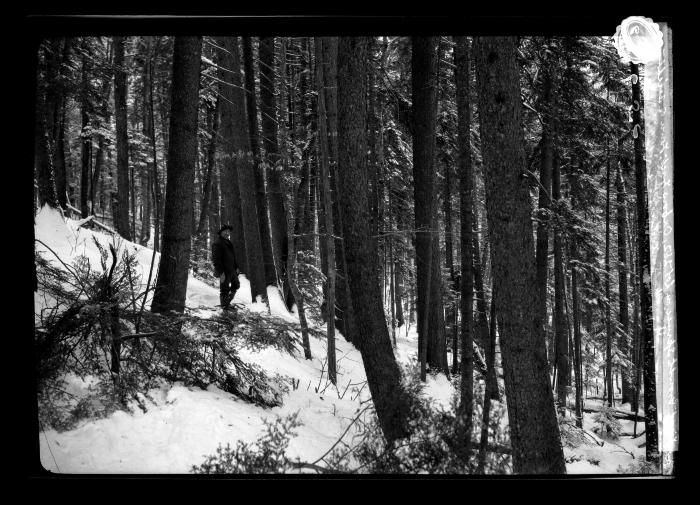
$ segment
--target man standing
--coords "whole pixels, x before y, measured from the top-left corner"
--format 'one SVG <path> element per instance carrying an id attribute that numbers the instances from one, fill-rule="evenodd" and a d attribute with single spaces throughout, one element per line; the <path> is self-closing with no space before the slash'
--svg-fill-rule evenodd
<path id="1" fill-rule="evenodd" d="M 225 225 L 218 231 L 218 237 L 212 244 L 212 258 L 215 276 L 219 277 L 220 285 L 220 301 L 222 308 L 226 309 L 230 308 L 230 303 L 233 299 L 236 292 L 240 286 L 238 278 L 238 266 L 236 260 L 233 246 L 230 240 L 230 236 L 232 228 L 230 225 Z"/>

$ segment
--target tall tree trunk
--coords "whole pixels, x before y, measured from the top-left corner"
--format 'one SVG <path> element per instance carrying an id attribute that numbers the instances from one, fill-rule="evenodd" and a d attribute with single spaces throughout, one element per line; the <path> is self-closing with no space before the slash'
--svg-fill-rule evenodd
<path id="1" fill-rule="evenodd" d="M 637 80 L 633 82 L 632 88 L 633 94 L 632 99 L 641 105 L 633 113 L 633 122 L 640 125 L 642 131 L 634 140 L 634 155 L 636 179 L 638 251 L 639 255 L 640 297 L 640 312 L 642 328 L 644 382 L 644 404 L 646 439 L 646 457 L 649 462 L 659 463 L 658 434 L 658 418 L 656 400 L 655 355 L 651 297 L 650 249 L 649 234 L 647 181 L 646 166 L 644 155 L 644 140 L 642 122 L 642 114 L 643 100 L 639 78 L 639 68 L 637 64 L 631 63 L 631 73 L 638 76 Z"/>
<path id="2" fill-rule="evenodd" d="M 274 61 L 275 41 L 274 37 L 261 37 L 259 46 L 260 101 L 261 105 L 262 144 L 264 153 L 265 172 L 267 176 L 267 193 L 270 222 L 270 229 L 272 249 L 277 272 L 281 280 L 283 293 L 288 292 L 286 274 L 286 265 L 283 260 L 282 249 L 287 227 L 287 218 L 280 178 L 283 167 L 278 144 L 278 121 L 282 121 L 282 114 L 278 116 L 275 104 L 275 70 Z M 280 57 L 285 58 L 283 53 Z"/>
<path id="3" fill-rule="evenodd" d="M 583 401 L 584 389 L 583 376 L 582 353 L 581 314 L 581 304 L 579 294 L 579 258 L 578 245 L 574 239 L 570 246 L 571 289 L 572 297 L 572 312 L 574 339 L 574 356 L 575 398 L 575 410 L 576 424 L 579 428 L 583 428 L 583 410 L 584 406 Z M 570 197 L 572 209 L 577 210 L 579 206 L 578 194 L 580 186 L 578 175 L 579 171 L 572 170 L 570 176 Z"/>
<path id="4" fill-rule="evenodd" d="M 202 37 L 183 37 L 177 36 L 174 42 L 171 107 L 170 140 L 167 168 L 167 180 L 163 240 L 163 244 L 156 287 L 151 309 L 153 312 L 184 311 L 189 268 L 191 245 L 191 215 L 193 203 L 192 192 L 197 144 L 197 119 L 199 104 L 199 89 Z"/>
<path id="5" fill-rule="evenodd" d="M 470 43 L 466 36 L 455 37 L 455 75 L 458 121 L 458 149 L 460 192 L 461 252 L 461 373 L 459 414 L 463 425 L 460 429 L 462 431 L 463 454 L 468 457 L 471 440 L 471 434 L 473 407 L 473 365 L 472 358 L 474 319 L 473 314 L 473 270 L 472 266 L 473 226 L 473 192 L 474 178 L 471 157 L 470 132 L 471 116 L 469 94 L 470 70 Z M 445 217 L 450 214 L 449 201 L 449 189 L 446 185 Z M 448 248 L 450 270 L 452 270 L 451 252 Z M 450 174 L 448 168 L 445 174 Z M 489 391 L 486 396 L 488 402 Z"/>
<path id="6" fill-rule="evenodd" d="M 290 157 L 288 148 L 289 136 L 287 124 L 290 116 L 290 109 L 288 101 L 289 96 L 287 78 L 288 74 L 287 59 L 287 45 L 285 37 L 280 37 L 279 76 L 279 85 L 278 83 L 279 95 L 278 100 L 279 149 L 282 166 L 282 170 L 286 173 L 289 169 Z M 291 283 L 292 275 L 288 268 L 293 264 L 291 255 L 289 254 L 288 247 L 292 242 L 293 226 L 294 217 L 291 213 L 295 211 L 295 206 L 292 204 L 288 206 L 288 213 L 285 234 L 281 247 L 281 259 L 285 269 L 285 276 L 286 282 L 284 294 L 285 302 L 287 309 L 291 311 L 295 301 Z"/>
<path id="7" fill-rule="evenodd" d="M 211 183 L 210 204 L 208 210 L 208 221 L 209 243 L 213 242 L 217 238 L 218 231 L 221 227 L 221 215 L 220 192 L 220 181 L 219 168 L 217 162 L 212 166 Z"/>
<path id="8" fill-rule="evenodd" d="M 386 324 L 375 274 L 376 250 L 372 247 L 368 219 L 368 179 L 366 129 L 366 71 L 368 42 L 366 37 L 340 37 L 338 53 L 338 187 L 343 219 L 343 236 L 345 240 L 348 274 L 353 306 L 362 317 L 357 319 L 358 328 L 356 344 L 360 349 L 369 387 L 383 433 L 389 444 L 408 435 L 407 417 L 409 412 L 408 398 L 401 384 L 400 372 L 394 356 Z"/>
<path id="9" fill-rule="evenodd" d="M 563 253 L 563 242 L 562 233 L 559 228 L 554 228 L 554 279 L 555 295 L 554 312 L 557 377 L 557 404 L 561 415 L 565 414 L 567 403 L 567 390 L 569 374 L 568 327 L 565 312 L 566 308 L 564 262 Z M 561 196 L 560 169 L 559 162 L 555 155 L 552 174 L 552 200 L 558 206 Z"/>
<path id="10" fill-rule="evenodd" d="M 117 218 L 115 225 L 116 231 L 127 240 L 131 240 L 131 233 L 129 219 L 129 166 L 127 120 L 127 80 L 125 67 L 125 37 L 118 36 L 114 37 L 115 55 L 114 63 L 115 67 L 114 77 L 115 87 L 114 95 L 115 101 L 115 109 L 117 156 L 117 197 L 118 201 Z"/>
<path id="11" fill-rule="evenodd" d="M 221 67 L 218 71 L 217 76 L 220 81 L 220 91 L 222 99 L 220 106 L 220 127 L 223 157 L 220 175 L 221 225 L 232 225 L 232 242 L 239 269 L 247 274 L 249 270 L 248 262 L 246 240 L 244 235 L 240 193 L 240 184 L 237 166 L 241 142 L 245 140 L 240 133 L 240 120 L 246 121 L 241 109 L 243 105 L 238 88 L 241 84 L 240 69 L 240 63 L 238 56 L 236 39 L 231 37 L 219 37 L 216 44 L 224 48 L 218 52 Z M 223 69 L 233 70 L 228 72 Z"/>
<path id="12" fill-rule="evenodd" d="M 543 64 L 543 92 L 544 114 L 542 122 L 542 143 L 540 170 L 539 207 L 537 225 L 536 259 L 537 311 L 538 321 L 544 330 L 547 326 L 547 296 L 548 274 L 549 224 L 549 211 L 552 198 L 552 174 L 554 154 L 554 141 L 553 137 L 554 117 L 554 99 L 551 55 L 548 55 Z"/>
<path id="13" fill-rule="evenodd" d="M 333 222 L 331 188 L 328 148 L 328 138 L 326 128 L 325 83 L 322 63 L 323 59 L 322 52 L 324 39 L 316 37 L 315 43 L 316 67 L 315 71 L 317 88 L 317 103 L 319 138 L 319 160 L 325 219 L 325 229 L 326 235 L 322 240 L 326 242 L 327 265 L 327 287 L 326 291 L 327 315 L 327 343 L 328 376 L 333 384 L 337 384 L 335 345 L 335 292 L 336 286 L 335 277 L 335 241 L 333 235 Z"/>
<path id="14" fill-rule="evenodd" d="M 277 277 L 272 249 L 271 235 L 265 186 L 265 167 L 261 161 L 261 157 L 257 113 L 257 97 L 255 85 L 253 50 L 251 37 L 243 37 L 243 49 L 245 73 L 246 103 L 251 150 L 253 154 L 253 167 L 255 187 L 255 197 L 263 264 L 264 280 L 267 286 L 277 286 Z"/>
<path id="15" fill-rule="evenodd" d="M 149 86 L 149 101 L 150 131 L 149 136 L 151 144 L 151 153 L 153 157 L 152 172 L 152 193 L 154 205 L 154 251 L 160 251 L 162 202 L 161 189 L 158 174 L 158 166 L 156 142 L 154 104 L 154 96 L 153 96 L 155 76 L 154 71 L 154 56 L 155 52 L 154 45 L 151 45 L 151 50 L 148 59 L 150 79 Z"/>
<path id="16" fill-rule="evenodd" d="M 630 359 L 630 337 L 628 285 L 627 246 L 627 227 L 626 194 L 625 186 L 618 160 L 617 181 L 616 179 L 617 194 L 618 275 L 619 293 L 619 315 L 621 331 L 618 341 L 620 352 Z M 631 403 L 633 394 L 630 376 L 631 369 L 625 365 L 622 369 L 622 403 Z M 618 149 L 618 156 L 622 149 Z"/>
<path id="17" fill-rule="evenodd" d="M 448 163 L 444 163 L 444 196 L 443 203 L 445 231 L 445 265 L 449 273 L 452 288 L 456 290 L 456 277 L 454 269 L 452 232 L 453 228 L 452 223 L 451 184 L 452 184 L 451 175 L 452 168 Z M 452 333 L 452 371 L 456 374 L 458 362 L 458 336 L 459 334 L 456 323 L 456 312 L 455 307 L 451 305 L 446 311 L 446 320 L 450 322 L 449 327 Z M 469 141 L 467 134 L 467 143 Z"/>
<path id="18" fill-rule="evenodd" d="M 357 325 L 355 321 L 347 275 L 347 268 L 345 252 L 345 243 L 342 239 L 342 222 L 343 218 L 339 202 L 340 196 L 338 190 L 338 137 L 337 114 L 337 73 L 338 37 L 326 37 L 323 46 L 324 79 L 327 84 L 325 91 L 328 124 L 330 169 L 331 179 L 331 190 L 334 197 L 332 202 L 334 221 L 334 233 L 336 237 L 335 248 L 336 252 L 337 298 L 336 316 L 338 320 L 340 329 L 346 339 L 352 342 L 357 333 Z"/>
<path id="19" fill-rule="evenodd" d="M 67 80 L 66 69 L 68 66 L 73 44 L 71 37 L 64 39 L 60 39 L 61 46 L 56 45 L 55 61 L 59 62 L 58 68 L 54 69 L 55 75 L 55 81 L 49 85 L 55 90 L 53 94 L 55 98 L 53 101 L 54 109 L 54 121 L 52 138 L 55 139 L 53 164 L 56 182 L 56 188 L 58 201 L 62 208 L 67 208 L 67 179 L 65 149 L 65 127 L 67 92 Z"/>
<path id="20" fill-rule="evenodd" d="M 535 266 L 532 260 L 535 254 L 531 218 L 531 206 L 527 179 L 524 175 L 525 159 L 516 39 L 512 37 L 476 37 L 475 42 L 476 70 L 489 231 L 492 247 L 494 294 L 501 315 L 499 329 L 515 473 L 534 473 L 557 474 L 566 472 L 564 458 L 548 373 L 544 336 L 536 315 Z"/>
<path id="21" fill-rule="evenodd" d="M 605 252 L 605 288 L 606 300 L 605 304 L 606 332 L 606 365 L 605 369 L 607 400 L 608 407 L 612 407 L 614 402 L 614 391 L 612 387 L 612 338 L 611 315 L 611 299 L 610 286 L 611 282 L 610 257 L 610 177 L 611 173 L 610 158 L 610 153 L 608 148 L 608 153 L 606 177 L 606 209 L 605 213 L 606 219 Z"/>
<path id="22" fill-rule="evenodd" d="M 434 369 L 449 375 L 446 352 L 445 333 L 441 295 L 441 280 L 439 248 L 437 230 L 437 210 L 434 164 L 436 109 L 436 41 L 434 37 L 412 37 L 412 80 L 414 127 L 413 158 L 416 245 L 418 330 L 421 367 L 421 378 L 425 381 L 425 372 L 428 364 Z"/>
<path id="23" fill-rule="evenodd" d="M 51 91 L 56 73 L 55 68 L 55 58 L 58 51 L 57 44 L 47 41 L 40 50 L 40 67 L 37 76 L 37 104 L 35 112 L 35 166 L 38 189 L 39 206 L 46 204 L 56 208 L 60 206 L 57 194 L 56 175 L 54 169 L 54 163 L 52 154 L 54 147 L 54 141 L 52 137 L 55 94 Z M 45 74 L 41 75 L 42 66 Z"/>
<path id="24" fill-rule="evenodd" d="M 571 268 L 572 272 L 572 306 L 574 330 L 574 350 L 575 382 L 575 410 L 576 424 L 579 428 L 583 428 L 583 388 L 582 365 L 582 340 L 579 315 L 580 309 L 578 286 L 578 269 L 576 264 L 572 264 Z"/>
<path id="25" fill-rule="evenodd" d="M 483 408 L 482 411 L 482 419 L 479 455 L 477 473 L 482 474 L 484 473 L 488 440 L 488 432 L 490 411 L 492 395 L 492 385 L 488 380 L 485 387 Z M 495 372 L 495 365 L 496 329 L 496 313 L 495 298 L 491 298 L 491 311 L 490 316 L 491 324 L 486 354 L 487 366 L 490 374 L 492 370 Z"/>
<path id="26" fill-rule="evenodd" d="M 487 315 L 487 305 L 484 287 L 484 277 L 481 260 L 478 252 L 480 249 L 478 233 L 472 233 L 473 242 L 472 251 L 472 265 L 477 311 L 477 316 L 474 322 L 475 326 L 475 336 L 478 336 L 481 346 L 485 350 L 487 349 L 490 336 L 490 328 L 495 322 L 493 321 L 489 322 Z M 501 399 L 497 381 L 497 376 L 496 367 L 488 369 L 486 380 L 490 383 L 490 396 L 492 400 L 500 401 Z M 479 223 L 477 201 L 473 201 L 473 224 Z"/>
<path id="27" fill-rule="evenodd" d="M 54 151 L 54 170 L 56 182 L 56 189 L 58 201 L 62 208 L 67 208 L 67 193 L 66 174 L 65 151 L 65 101 L 65 97 L 61 97 L 57 113 L 58 121 Z"/>
<path id="28" fill-rule="evenodd" d="M 208 123 L 210 127 L 211 136 L 207 151 L 207 170 L 201 197 L 200 214 L 196 232 L 197 240 L 201 242 L 203 241 L 207 227 L 207 221 L 210 215 L 210 210 L 212 189 L 216 160 L 216 151 L 219 122 L 219 110 L 220 98 L 217 98 L 215 105 L 209 107 L 209 118 Z"/>
<path id="29" fill-rule="evenodd" d="M 88 128 L 90 120 L 89 111 L 89 75 L 90 69 L 87 43 L 84 38 L 82 51 L 83 49 L 81 72 L 80 104 L 81 120 L 81 135 L 83 135 L 81 146 L 81 179 L 80 184 L 81 218 L 87 218 L 89 211 L 88 203 L 89 197 L 90 164 L 91 152 L 91 137 L 88 133 Z M 121 232 L 120 227 L 116 230 L 129 241 L 128 222 L 128 206 L 126 207 L 127 217 L 127 224 L 125 229 L 126 235 Z M 128 193 L 125 197 L 126 206 L 128 204 Z M 116 139 L 119 141 L 119 134 Z M 127 183 L 127 194 L 128 192 L 128 182 Z M 119 132 L 119 126 L 116 131 Z M 128 174 L 125 178 L 128 180 Z"/>
<path id="30" fill-rule="evenodd" d="M 143 120 L 142 131 L 144 136 L 148 139 L 152 128 L 151 124 L 150 107 L 151 71 L 150 59 L 151 55 L 152 37 L 148 36 L 144 38 L 145 48 L 143 56 L 143 61 L 142 108 Z M 141 175 L 142 189 L 145 185 L 145 191 L 142 191 L 142 199 L 144 207 L 144 211 L 141 225 L 140 242 L 144 246 L 149 243 L 151 231 L 151 221 L 153 194 L 153 163 L 149 163 L 147 159 L 146 164 L 146 170 Z"/>
<path id="31" fill-rule="evenodd" d="M 404 289 L 403 282 L 404 284 L 402 266 L 398 258 L 394 262 L 394 273 L 395 299 L 396 321 L 397 328 L 402 327 L 405 323 L 403 307 Z"/>

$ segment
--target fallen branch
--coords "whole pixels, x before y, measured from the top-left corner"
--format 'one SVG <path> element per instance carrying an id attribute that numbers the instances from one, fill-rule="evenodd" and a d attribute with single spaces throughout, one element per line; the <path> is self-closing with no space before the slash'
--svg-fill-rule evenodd
<path id="1" fill-rule="evenodd" d="M 114 235 L 118 235 L 118 233 L 113 229 L 105 225 L 94 219 L 94 215 L 84 219 L 80 222 L 79 226 L 83 226 L 89 222 L 110 233 Z M 67 204 L 67 208 L 72 211 L 81 216 L 81 211 L 69 204 Z"/>
<path id="2" fill-rule="evenodd" d="M 150 332 L 146 333 L 140 333 L 122 336 L 120 338 L 121 341 L 132 339 L 136 339 L 148 337 L 157 337 L 162 338 L 166 337 L 166 335 L 157 333 L 158 332 Z"/>
<path id="3" fill-rule="evenodd" d="M 630 412 L 626 412 L 618 410 L 611 410 L 610 412 L 612 416 L 618 419 L 622 419 L 626 420 L 642 422 L 645 421 L 643 417 Z M 597 413 L 601 412 L 601 409 L 587 407 L 582 410 L 588 413 Z"/>

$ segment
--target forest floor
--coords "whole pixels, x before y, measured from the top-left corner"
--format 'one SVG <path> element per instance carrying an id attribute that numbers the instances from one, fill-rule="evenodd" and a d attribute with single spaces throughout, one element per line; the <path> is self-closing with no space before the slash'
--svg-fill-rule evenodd
<path id="1" fill-rule="evenodd" d="M 354 346 L 338 335 L 336 339 L 338 387 L 333 386 L 326 377 L 326 340 L 311 337 L 312 360 L 305 360 L 300 348 L 295 356 L 270 348 L 258 351 L 241 348 L 239 353 L 242 360 L 260 365 L 266 372 L 288 376 L 297 386 L 291 387 L 280 407 L 266 408 L 249 403 L 212 385 L 205 390 L 177 383 L 152 390 L 146 404 L 146 412 L 135 406 L 130 412 L 118 410 L 103 418 L 85 418 L 69 431 L 42 429 L 38 435 L 42 467 L 51 472 L 73 474 L 133 474 L 189 473 L 194 465 L 199 465 L 221 445 L 234 447 L 237 441 L 252 443 L 264 432 L 263 418 L 270 420 L 296 413 L 302 424 L 296 429 L 286 455 L 312 463 L 327 451 L 345 431 L 369 397 L 361 355 Z M 563 438 L 568 473 L 610 474 L 644 459 L 643 436 L 632 439 L 632 421 L 621 421 L 623 435 L 616 441 L 594 435 L 594 414 L 585 414 L 584 425 L 587 435 Z M 49 247 L 67 264 L 82 254 L 94 265 L 99 265 L 100 253 L 92 238 L 106 247 L 114 241 L 110 235 L 80 227 L 78 221 L 63 218 L 58 212 L 45 208 L 35 217 L 35 237 Z M 204 315 L 217 312 L 218 289 L 190 276 L 187 291 L 187 306 Z M 429 375 L 424 393 L 445 409 L 450 409 L 459 386 L 442 375 Z M 405 327 L 397 331 L 396 357 L 401 364 L 415 364 L 417 357 L 417 337 L 414 326 L 407 332 Z M 97 379 L 70 374 L 65 377 L 67 392 L 74 396 L 76 402 L 92 392 Z M 270 315 L 291 322 L 298 322 L 297 315 L 287 311 L 276 289 L 268 288 Z M 251 302 L 248 280 L 241 276 L 241 287 L 233 301 L 243 305 L 242 311 L 267 312 L 265 304 Z M 151 261 L 152 250 L 127 241 L 121 241 L 120 246 L 135 251 L 145 281 Z M 53 302 L 40 292 L 35 295 L 35 311 Z M 49 259 L 53 256 L 38 241 L 35 248 Z M 349 429 L 342 439 L 351 445 L 355 432 Z M 600 400 L 588 400 L 585 406 L 592 406 Z M 637 428 L 640 433 L 645 428 L 641 423 Z M 501 423 L 508 424 L 505 415 Z"/>

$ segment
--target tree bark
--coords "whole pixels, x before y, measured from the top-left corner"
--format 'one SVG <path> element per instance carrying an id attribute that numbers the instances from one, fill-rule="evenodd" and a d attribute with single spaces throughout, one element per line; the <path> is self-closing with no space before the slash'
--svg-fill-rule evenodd
<path id="1" fill-rule="evenodd" d="M 197 124 L 202 37 L 176 37 L 174 44 L 171 106 L 170 141 L 167 168 L 167 179 L 162 250 L 157 281 L 151 309 L 153 312 L 184 311 L 189 268 L 191 245 L 191 215 L 193 203 L 192 194 L 197 143 Z"/>
<path id="2" fill-rule="evenodd" d="M 553 138 L 554 108 L 554 100 L 551 56 L 548 55 L 543 63 L 543 98 L 542 143 L 540 170 L 539 205 L 537 225 L 536 256 L 537 309 L 538 321 L 544 330 L 547 326 L 547 301 L 548 265 L 550 206 L 552 198 L 552 174 L 554 150 Z"/>
<path id="3" fill-rule="evenodd" d="M 606 220 L 605 251 L 605 288 L 606 300 L 605 304 L 606 324 L 606 353 L 605 357 L 606 361 L 605 375 L 606 379 L 606 400 L 609 407 L 612 407 L 614 403 L 614 391 L 612 385 L 612 339 L 611 314 L 611 299 L 610 286 L 611 282 L 610 257 L 610 178 L 611 172 L 609 148 L 608 155 L 606 175 L 606 208 L 605 212 Z"/>
<path id="4" fill-rule="evenodd" d="M 617 178 L 616 182 L 617 190 L 617 210 L 618 260 L 619 316 L 621 331 L 618 341 L 618 346 L 621 353 L 630 359 L 630 339 L 629 334 L 630 330 L 629 311 L 627 254 L 627 227 L 626 194 L 625 186 L 618 160 Z M 632 382 L 630 378 L 631 369 L 625 365 L 622 369 L 622 403 L 631 403 L 633 395 Z M 622 152 L 620 147 L 618 153 Z"/>
<path id="5" fill-rule="evenodd" d="M 555 295 L 554 312 L 557 378 L 557 403 L 560 414 L 565 415 L 567 402 L 567 387 L 569 383 L 568 325 L 565 313 L 566 307 L 563 244 L 562 232 L 557 226 L 554 230 L 554 279 Z M 559 205 L 561 195 L 560 170 L 559 161 L 556 156 L 552 168 L 552 200 L 555 205 Z"/>
<path id="6" fill-rule="evenodd" d="M 277 274 L 281 280 L 283 293 L 287 293 L 286 265 L 282 256 L 282 245 L 285 238 L 287 226 L 287 219 L 280 179 L 283 168 L 278 141 L 278 120 L 282 120 L 281 114 L 278 116 L 275 104 L 275 65 L 274 61 L 275 43 L 274 37 L 261 37 L 259 44 L 260 104 L 261 114 L 263 158 L 267 177 L 267 193 L 270 223 L 271 244 Z"/>
<path id="7" fill-rule="evenodd" d="M 369 387 L 383 433 L 389 444 L 408 435 L 407 417 L 409 412 L 408 398 L 401 384 L 400 372 L 394 356 L 381 302 L 382 298 L 376 280 L 376 254 L 369 236 L 367 144 L 366 139 L 366 91 L 367 37 L 340 37 L 338 53 L 338 143 L 339 149 L 338 168 L 338 181 L 341 211 L 343 216 L 343 236 L 345 240 L 348 274 L 353 306 L 363 317 L 357 319 L 358 329 L 356 344 L 359 348 L 367 377 Z"/>
<path id="8" fill-rule="evenodd" d="M 535 255 L 528 181 L 524 176 L 525 158 L 516 41 L 515 37 L 477 37 L 475 41 L 476 71 L 489 231 L 491 241 L 494 294 L 500 315 L 499 328 L 515 473 L 539 473 L 554 474 L 566 472 L 564 458 L 548 373 L 544 336 L 536 315 L 535 266 L 532 259 Z"/>
<path id="9" fill-rule="evenodd" d="M 219 37 L 216 44 L 223 48 L 219 53 L 219 60 L 221 67 L 218 71 L 217 76 L 220 81 L 220 90 L 222 101 L 220 105 L 220 128 L 222 147 L 222 161 L 220 175 L 221 225 L 232 225 L 231 239 L 239 268 L 243 272 L 249 272 L 246 242 L 244 235 L 240 193 L 240 184 L 237 166 L 241 148 L 241 144 L 245 139 L 240 133 L 240 120 L 246 121 L 241 109 L 243 105 L 239 89 L 233 86 L 241 86 L 240 65 L 235 37 Z M 229 68 L 231 72 L 224 71 Z"/>
<path id="10" fill-rule="evenodd" d="M 90 107 L 89 102 L 89 77 L 90 67 L 88 53 L 89 49 L 86 40 L 83 38 L 83 50 L 81 70 L 80 104 L 81 122 L 81 134 L 83 137 L 81 143 L 81 176 L 80 185 L 81 217 L 86 218 L 90 212 L 88 206 L 89 194 L 90 165 L 91 151 L 91 138 L 88 134 L 88 129 L 90 120 L 89 111 Z M 117 230 L 123 237 L 129 240 L 128 222 L 128 173 L 125 177 L 126 182 L 126 209 L 127 217 L 125 222 L 127 223 L 124 229 L 125 234 L 121 232 L 119 227 Z M 117 132 L 119 132 L 119 123 L 117 123 Z M 119 155 L 119 142 L 118 144 L 118 157 Z M 119 141 L 119 134 L 116 139 Z"/>
<path id="11" fill-rule="evenodd" d="M 329 142 L 329 151 L 331 182 L 331 191 L 334 196 L 332 203 L 332 210 L 334 218 L 334 233 L 336 237 L 335 247 L 336 253 L 337 296 L 336 317 L 339 323 L 340 329 L 346 339 L 352 343 L 357 333 L 357 325 L 355 321 L 347 276 L 347 268 L 345 250 L 345 243 L 342 239 L 343 219 L 339 202 L 340 196 L 338 190 L 338 137 L 337 114 L 337 73 L 338 37 L 326 37 L 323 45 L 324 79 L 327 84 L 325 89 Z"/>
<path id="12" fill-rule="evenodd" d="M 437 209 L 434 166 L 436 109 L 436 41 L 434 37 L 412 37 L 412 81 L 414 126 L 413 155 L 414 190 L 416 243 L 418 331 L 421 366 L 421 378 L 425 381 L 425 372 L 428 365 L 433 369 L 449 375 L 446 352 L 445 332 L 442 302 L 440 260 L 437 227 Z"/>
<path id="13" fill-rule="evenodd" d="M 207 221 L 210 215 L 210 210 L 212 190 L 216 159 L 216 151 L 219 122 L 219 110 L 220 98 L 217 98 L 215 104 L 209 107 L 209 118 L 208 122 L 211 136 L 207 151 L 207 170 L 201 197 L 200 214 L 196 232 L 197 240 L 201 242 L 204 238 L 207 227 Z"/>
<path id="14" fill-rule="evenodd" d="M 326 235 L 323 239 L 326 245 L 327 265 L 327 287 L 326 291 L 327 315 L 327 342 L 328 376 L 330 381 L 335 385 L 337 381 L 335 346 L 335 293 L 336 287 L 335 276 L 335 246 L 333 234 L 334 227 L 333 222 L 331 188 L 328 149 L 328 138 L 326 128 L 325 85 L 322 63 L 323 59 L 322 52 L 324 39 L 316 37 L 315 42 L 316 68 L 315 72 L 317 88 L 317 103 L 319 138 L 319 160 L 325 219 L 325 229 Z"/>
<path id="15" fill-rule="evenodd" d="M 115 91 L 115 111 L 117 155 L 117 194 L 118 204 L 115 228 L 120 235 L 127 240 L 131 240 L 131 234 L 129 218 L 129 191 L 129 166 L 127 120 L 127 80 L 125 66 L 125 37 L 118 36 L 114 37 L 115 53 L 114 63 L 115 67 L 114 75 Z"/>
<path id="16" fill-rule="evenodd" d="M 470 43 L 466 36 L 455 37 L 455 76 L 458 122 L 457 129 L 460 197 L 461 255 L 461 375 L 459 415 L 463 424 L 461 428 L 464 454 L 468 455 L 470 450 L 473 407 L 473 365 L 472 356 L 474 321 L 473 313 L 474 299 L 472 257 L 473 235 L 473 192 L 474 178 L 471 158 L 470 131 L 471 119 L 469 93 L 470 72 Z M 445 218 L 450 214 L 449 204 L 445 203 Z M 450 271 L 452 269 L 451 251 L 448 251 Z M 449 188 L 446 184 L 446 199 L 449 199 Z M 486 396 L 488 402 L 489 394 L 488 390 Z M 449 168 L 445 171 L 449 174 Z"/>
<path id="17" fill-rule="evenodd" d="M 54 62 L 57 46 L 47 41 L 42 46 L 40 50 L 40 66 L 37 76 L 37 104 L 35 112 L 35 137 L 34 141 L 35 153 L 35 170 L 38 188 L 38 197 L 40 206 L 47 204 L 55 208 L 60 206 L 57 194 L 56 178 L 52 153 L 54 143 L 51 135 L 53 123 L 53 114 L 54 108 L 51 87 L 53 83 L 52 77 L 56 75 Z"/>
<path id="18" fill-rule="evenodd" d="M 145 48 L 143 56 L 143 61 L 142 108 L 143 120 L 142 131 L 144 136 L 148 139 L 152 130 L 150 110 L 151 71 L 151 63 L 150 65 L 152 42 L 152 37 L 148 36 L 144 38 Z M 144 211 L 140 236 L 140 243 L 145 246 L 150 239 L 151 229 L 151 221 L 153 194 L 154 176 L 153 164 L 146 161 L 146 171 L 142 175 L 142 183 L 145 183 L 146 190 L 142 192 L 142 198 L 144 207 Z"/>
<path id="19" fill-rule="evenodd" d="M 261 160 L 259 133 L 257 114 L 257 97 L 255 85 L 253 50 L 251 37 L 245 36 L 243 40 L 243 48 L 245 75 L 246 101 L 250 143 L 252 153 L 255 188 L 255 197 L 263 264 L 264 280 L 267 286 L 277 286 L 277 276 L 272 249 L 271 235 L 265 186 L 265 167 Z"/>
<path id="20" fill-rule="evenodd" d="M 488 444 L 488 432 L 490 411 L 492 395 L 492 384 L 486 380 L 482 413 L 482 419 L 480 445 L 477 473 L 484 474 L 486 455 L 486 451 Z M 496 322 L 496 313 L 495 298 L 491 299 L 491 312 L 490 314 L 491 326 L 489 334 L 489 340 L 486 353 L 487 357 L 487 366 L 490 374 L 492 370 L 495 372 Z"/>

